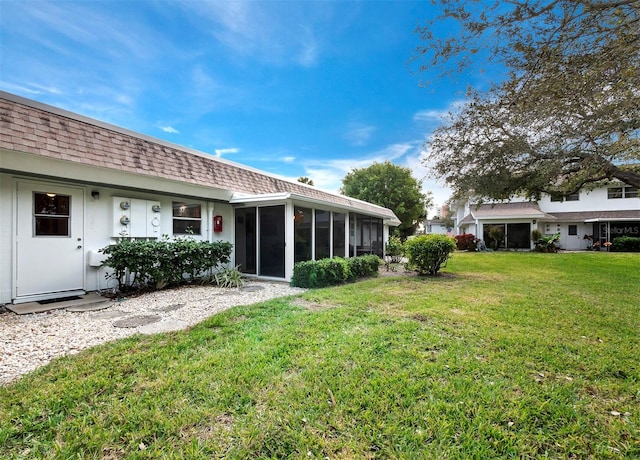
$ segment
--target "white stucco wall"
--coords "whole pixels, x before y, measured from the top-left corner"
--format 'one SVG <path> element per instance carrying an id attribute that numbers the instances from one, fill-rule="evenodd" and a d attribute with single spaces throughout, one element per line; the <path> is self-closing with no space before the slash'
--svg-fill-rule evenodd
<path id="1" fill-rule="evenodd" d="M 10 217 L 14 214 L 13 205 L 13 190 L 10 176 L 6 174 L 0 174 L 0 303 L 9 303 L 11 300 L 13 251 L 12 250 L 12 231 L 13 219 Z"/>
<path id="2" fill-rule="evenodd" d="M 549 195 L 545 195 L 538 201 L 540 209 L 544 212 L 554 213 L 555 212 L 575 212 L 598 211 L 640 210 L 640 198 L 630 198 L 608 199 L 607 194 L 607 188 L 603 187 L 590 191 L 580 191 L 578 201 L 565 201 L 561 202 L 555 201 L 552 202 Z"/>
<path id="3" fill-rule="evenodd" d="M 105 279 L 105 268 L 91 266 L 91 253 L 116 242 L 118 238 L 114 237 L 114 220 L 120 217 L 115 215 L 114 206 L 114 197 L 131 199 L 157 202 L 161 205 L 159 238 L 163 235 L 173 237 L 173 226 L 172 205 L 173 201 L 182 201 L 202 205 L 201 235 L 192 235 L 196 239 L 215 241 L 222 240 L 234 242 L 233 207 L 229 204 L 200 199 L 166 195 L 155 192 L 134 191 L 105 186 L 99 186 L 73 183 L 73 187 L 84 191 L 83 228 L 82 240 L 85 264 L 83 286 L 85 290 L 90 291 L 112 287 L 113 283 Z M 20 175 L 0 174 L 0 303 L 10 303 L 15 295 L 15 282 L 16 264 L 14 232 L 16 228 L 16 188 L 18 183 L 26 181 L 37 184 L 54 184 L 70 186 L 71 182 L 26 178 Z M 213 215 L 223 216 L 223 232 L 214 233 L 213 227 Z M 163 188 L 157 183 L 158 189 Z"/>

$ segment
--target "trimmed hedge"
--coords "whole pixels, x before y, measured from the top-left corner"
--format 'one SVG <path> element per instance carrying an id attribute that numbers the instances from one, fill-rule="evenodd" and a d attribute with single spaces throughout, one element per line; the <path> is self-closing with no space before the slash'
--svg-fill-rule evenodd
<path id="1" fill-rule="evenodd" d="M 622 252 L 640 252 L 640 237 L 626 237 L 617 237 L 613 239 L 611 247 L 611 251 Z"/>
<path id="2" fill-rule="evenodd" d="M 454 239 L 441 234 L 428 234 L 430 235 L 419 236 L 408 240 L 405 245 L 410 267 L 416 270 L 421 275 L 436 275 L 442 266 L 446 266 L 446 263 L 451 255 L 456 249 L 456 243 Z"/>
<path id="3" fill-rule="evenodd" d="M 366 255 L 357 257 L 345 259 L 341 258 L 329 258 L 318 260 L 312 260 L 299 262 L 294 265 L 293 275 L 291 281 L 291 286 L 306 288 L 318 288 L 341 284 L 347 282 L 354 281 L 356 278 L 377 276 L 380 263 L 380 258 L 375 255 Z"/>
<path id="4" fill-rule="evenodd" d="M 112 271 L 106 274 L 106 278 L 117 280 L 119 291 L 146 286 L 152 286 L 159 288 L 173 284 L 179 284 L 187 280 L 193 280 L 209 273 L 218 267 L 229 263 L 232 250 L 232 243 L 221 241 L 216 242 L 198 241 L 188 238 L 179 238 L 174 240 L 148 240 L 122 239 L 117 244 L 108 246 L 99 251 L 107 256 L 102 266 L 110 267 Z"/>
<path id="5" fill-rule="evenodd" d="M 454 237 L 456 242 L 456 246 L 458 250 L 477 251 L 477 244 L 480 240 L 473 234 L 463 233 Z"/>

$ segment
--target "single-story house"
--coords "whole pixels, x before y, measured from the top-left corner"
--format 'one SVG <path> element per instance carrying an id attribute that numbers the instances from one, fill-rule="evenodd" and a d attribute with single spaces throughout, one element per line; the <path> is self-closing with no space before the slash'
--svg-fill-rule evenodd
<path id="1" fill-rule="evenodd" d="M 534 245 L 531 237 L 533 230 L 538 230 L 544 235 L 560 234 L 559 248 L 570 250 L 580 250 L 595 246 L 603 247 L 606 242 L 611 242 L 616 236 L 629 236 L 640 237 L 640 200 L 638 189 L 618 182 L 611 182 L 591 190 L 584 190 L 570 195 L 559 197 L 544 195 L 537 201 L 529 201 L 516 199 L 506 202 L 480 204 L 470 201 L 455 204 L 459 233 L 470 233 L 483 240 L 489 247 L 493 242 L 490 234 L 492 229 L 499 229 L 493 233 L 504 236 L 499 247 L 514 249 L 532 249 Z"/>
<path id="2" fill-rule="evenodd" d="M 69 296 L 107 288 L 100 249 L 123 238 L 151 238 L 188 236 L 209 241 L 225 240 L 234 244 L 233 263 L 249 276 L 274 280 L 290 281 L 295 262 L 328 257 L 346 257 L 372 253 L 382 256 L 390 227 L 399 225 L 399 220 L 391 210 L 352 198 L 324 191 L 261 171 L 8 93 L 0 91 L 0 303 L 17 303 Z"/>

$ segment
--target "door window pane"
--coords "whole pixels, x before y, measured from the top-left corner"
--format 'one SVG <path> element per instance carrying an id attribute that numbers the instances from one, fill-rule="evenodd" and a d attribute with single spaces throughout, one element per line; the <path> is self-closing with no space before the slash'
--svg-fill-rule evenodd
<path id="1" fill-rule="evenodd" d="M 235 260 L 241 272 L 249 274 L 256 274 L 257 242 L 256 227 L 256 207 L 236 209 L 235 214 L 235 246 L 234 250 L 235 254 Z"/>
<path id="2" fill-rule="evenodd" d="M 281 278 L 285 276 L 285 206 L 259 207 L 260 236 L 259 275 Z"/>
<path id="3" fill-rule="evenodd" d="M 70 228 L 69 224 L 70 216 L 70 204 L 71 199 L 69 195 L 62 195 L 54 193 L 44 193 L 36 192 L 34 195 L 34 236 L 53 236 L 70 237 Z"/>
<path id="4" fill-rule="evenodd" d="M 330 211 L 315 210 L 315 259 L 318 260 L 330 257 Z"/>
<path id="5" fill-rule="evenodd" d="M 345 257 L 345 229 L 346 215 L 341 213 L 333 213 L 333 257 Z"/>
<path id="6" fill-rule="evenodd" d="M 294 258 L 295 262 L 310 260 L 311 259 L 312 229 L 312 210 L 307 208 L 302 208 L 296 207 L 294 210 L 294 246 L 295 244 Z"/>

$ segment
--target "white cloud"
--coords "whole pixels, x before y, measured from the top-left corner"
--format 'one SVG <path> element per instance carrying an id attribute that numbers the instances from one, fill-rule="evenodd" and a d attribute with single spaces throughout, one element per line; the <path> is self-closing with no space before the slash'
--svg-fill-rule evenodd
<path id="1" fill-rule="evenodd" d="M 240 148 L 227 148 L 223 149 L 215 149 L 214 152 L 215 152 L 215 156 L 219 158 L 223 156 L 224 155 L 230 154 L 234 154 L 240 152 Z"/>
<path id="2" fill-rule="evenodd" d="M 419 148 L 415 149 L 411 154 L 406 157 L 405 166 L 411 169 L 415 178 L 423 180 L 422 187 L 424 193 L 431 192 L 433 196 L 433 200 L 435 207 L 428 212 L 430 216 L 439 214 L 441 206 L 448 200 L 452 192 L 445 184 L 438 180 L 430 177 L 430 170 L 428 165 L 424 161 L 427 153 L 421 144 Z"/>
<path id="3" fill-rule="evenodd" d="M 162 126 L 160 127 L 162 131 L 173 134 L 179 134 L 179 131 L 171 126 Z"/>
<path id="4" fill-rule="evenodd" d="M 458 99 L 449 103 L 449 104 L 446 108 L 438 110 L 436 109 L 429 109 L 423 110 L 416 112 L 413 116 L 413 121 L 418 122 L 427 123 L 436 122 L 440 123 L 446 120 L 446 119 L 451 112 L 456 112 L 466 104 L 468 100 L 462 99 Z"/>
<path id="5" fill-rule="evenodd" d="M 185 9 L 194 26 L 209 34 L 220 44 L 232 51 L 234 56 L 250 56 L 262 62 L 279 65 L 291 63 L 305 67 L 311 67 L 317 65 L 323 46 L 319 35 L 330 37 L 328 31 L 332 30 L 336 19 L 332 14 L 333 8 L 326 3 L 318 4 L 311 2 L 258 2 L 242 0 L 231 1 L 179 2 L 180 6 Z"/>
<path id="6" fill-rule="evenodd" d="M 282 161 L 286 163 L 293 163 L 295 161 L 296 157 L 292 156 L 284 156 L 286 157 L 282 158 Z"/>
<path id="7" fill-rule="evenodd" d="M 422 122 L 441 121 L 443 117 L 447 114 L 446 110 L 442 111 L 434 110 L 423 110 L 414 114 L 413 119 L 415 121 Z"/>
<path id="8" fill-rule="evenodd" d="M 365 124 L 357 122 L 354 122 L 349 125 L 347 132 L 343 136 L 349 143 L 350 145 L 357 146 L 363 146 L 367 144 L 371 138 L 376 129 L 375 126 Z"/>

